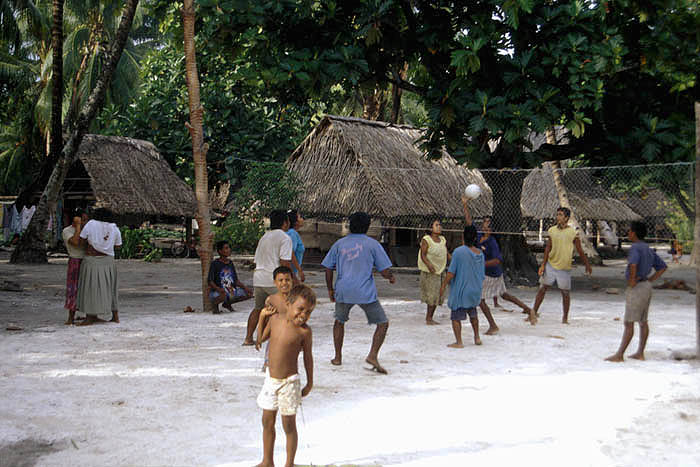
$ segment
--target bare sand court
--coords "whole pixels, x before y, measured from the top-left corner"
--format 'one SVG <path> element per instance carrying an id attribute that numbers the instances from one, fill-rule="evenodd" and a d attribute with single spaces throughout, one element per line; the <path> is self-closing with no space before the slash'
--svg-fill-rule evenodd
<path id="1" fill-rule="evenodd" d="M 530 326 L 519 312 L 493 311 L 501 333 L 482 337 L 483 345 L 451 350 L 444 345 L 453 339 L 447 307 L 439 307 L 435 316 L 440 326 L 425 326 L 425 306 L 418 301 L 418 275 L 397 273 L 397 284 L 390 285 L 378 275 L 379 296 L 389 315 L 390 327 L 379 357 L 390 373 L 387 377 L 362 369 L 371 336 L 362 311 L 355 307 L 346 326 L 343 366 L 332 367 L 332 304 L 328 301 L 322 271 L 309 269 L 307 280 L 321 299 L 309 322 L 314 332 L 315 384 L 299 415 L 298 464 L 447 466 L 474 465 L 700 465 L 697 440 L 700 424 L 700 363 L 672 361 L 670 351 L 694 347 L 695 295 L 680 290 L 655 290 L 650 317 L 651 330 L 645 363 L 631 360 L 617 365 L 602 360 L 618 347 L 624 303 L 624 260 L 593 271 L 593 279 L 582 278 L 582 267 L 575 268 L 570 325 L 561 325 L 561 296 L 552 292 L 545 298 L 538 326 Z M 66 259 L 59 257 L 42 266 L 10 265 L 0 256 L 0 278 L 19 282 L 22 292 L 0 291 L 0 394 L 0 465 L 77 466 L 156 466 L 169 465 L 248 466 L 260 462 L 262 450 L 260 411 L 255 401 L 263 381 L 262 354 L 241 345 L 252 300 L 233 305 L 237 312 L 224 314 L 182 313 L 188 305 L 201 311 L 199 262 L 195 260 L 167 260 L 156 264 L 119 260 L 121 323 L 84 327 L 66 326 L 63 305 Z M 694 280 L 694 269 L 670 264 L 664 279 Z M 535 290 L 512 288 L 511 292 L 531 306 Z M 283 432 L 278 425 L 277 462 L 283 462 Z M 252 273 L 238 265 L 243 280 L 250 285 Z M 606 294 L 608 288 L 619 288 L 620 294 Z"/>

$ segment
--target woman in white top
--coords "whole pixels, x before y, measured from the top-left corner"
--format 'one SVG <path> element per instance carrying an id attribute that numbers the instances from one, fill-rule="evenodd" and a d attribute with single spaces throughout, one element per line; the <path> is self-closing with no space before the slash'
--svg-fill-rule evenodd
<path id="1" fill-rule="evenodd" d="M 82 261 L 86 253 L 86 247 L 81 245 L 79 236 L 82 228 L 89 220 L 88 215 L 81 209 L 79 208 L 73 213 L 72 224 L 63 229 L 62 234 L 63 241 L 69 256 L 66 284 L 66 297 L 64 306 L 68 311 L 68 318 L 65 324 L 70 325 L 74 324 L 75 315 L 78 308 L 77 295 L 79 280 L 79 275 Z"/>
<path id="2" fill-rule="evenodd" d="M 86 255 L 81 265 L 78 290 L 78 308 L 86 314 L 86 320 L 80 325 L 89 325 L 99 322 L 105 322 L 98 315 L 112 313 L 111 322 L 119 323 L 118 310 L 118 281 L 116 265 L 114 259 L 114 249 L 120 247 L 122 243 L 120 231 L 114 223 L 108 222 L 110 214 L 106 210 L 98 209 L 93 212 L 91 220 L 85 225 L 80 233 L 81 243 L 87 246 Z"/>
<path id="3" fill-rule="evenodd" d="M 443 303 L 443 297 L 440 296 L 440 287 L 444 278 L 446 268 L 450 255 L 447 249 L 446 241 L 445 237 L 441 235 L 442 229 L 440 220 L 434 219 L 430 225 L 430 233 L 422 238 L 418 255 L 418 265 L 420 272 L 420 281 L 421 301 L 427 304 L 426 324 L 431 325 L 440 324 L 432 319 L 437 306 Z"/>

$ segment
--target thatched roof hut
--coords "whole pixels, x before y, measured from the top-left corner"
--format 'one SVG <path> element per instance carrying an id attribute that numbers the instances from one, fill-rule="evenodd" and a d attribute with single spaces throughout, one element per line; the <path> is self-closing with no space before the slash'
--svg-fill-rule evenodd
<path id="1" fill-rule="evenodd" d="M 671 204 L 669 200 L 661 190 L 657 189 L 648 189 L 641 193 L 633 194 L 629 195 L 624 193 L 618 195 L 618 199 L 642 217 L 648 220 L 664 220 L 671 212 Z"/>
<path id="2" fill-rule="evenodd" d="M 332 116 L 324 117 L 318 125 L 293 152 L 286 164 L 301 182 L 300 210 L 310 216 L 321 219 L 337 220 L 359 210 L 367 212 L 387 225 L 406 226 L 424 222 L 434 216 L 450 219 L 462 219 L 460 196 L 467 184 L 476 183 L 482 188 L 482 195 L 470 204 L 474 217 L 490 215 L 492 211 L 492 192 L 479 171 L 469 169 L 459 164 L 446 152 L 436 161 L 428 160 L 418 146 L 423 131 L 414 127 L 361 119 Z"/>
<path id="3" fill-rule="evenodd" d="M 584 169 L 569 169 L 563 171 L 562 178 L 567 190 L 572 209 L 579 220 L 631 221 L 640 219 L 639 215 L 622 202 L 616 199 L 594 180 L 589 171 Z M 524 179 L 521 200 L 521 209 L 523 217 L 538 219 L 554 218 L 560 204 L 550 164 L 544 164 L 542 168 L 534 170 Z"/>
<path id="4" fill-rule="evenodd" d="M 196 209 L 196 200 L 192 189 L 174 173 L 152 143 L 131 138 L 94 135 L 85 135 L 77 154 L 78 159 L 70 170 L 64 186 L 64 199 L 79 199 L 93 201 L 96 207 L 107 209 L 117 215 L 193 217 Z"/>

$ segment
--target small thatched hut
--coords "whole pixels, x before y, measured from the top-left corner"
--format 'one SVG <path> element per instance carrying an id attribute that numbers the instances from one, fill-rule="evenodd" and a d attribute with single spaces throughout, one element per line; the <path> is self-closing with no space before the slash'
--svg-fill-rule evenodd
<path id="1" fill-rule="evenodd" d="M 642 217 L 648 228 L 648 238 L 672 238 L 673 234 L 670 228 L 666 223 L 668 217 L 672 211 L 672 203 L 666 195 L 659 189 L 654 188 L 644 190 L 642 193 L 630 194 L 623 193 L 618 195 L 618 199 Z"/>
<path id="2" fill-rule="evenodd" d="M 622 202 L 616 199 L 591 177 L 590 172 L 584 169 L 564 169 L 562 176 L 563 182 L 566 187 L 573 211 L 580 220 L 631 221 L 640 219 L 640 216 Z M 543 168 L 533 170 L 524 180 L 521 201 L 522 216 L 537 219 L 551 219 L 555 217 L 557 208 L 560 204 L 550 164 L 544 164 Z"/>
<path id="3" fill-rule="evenodd" d="M 121 217 L 131 217 L 142 218 L 156 216 L 181 217 L 193 217 L 196 209 L 196 201 L 192 189 L 174 173 L 152 143 L 130 138 L 94 135 L 85 135 L 78 151 L 78 159 L 70 169 L 63 188 L 63 198 L 66 205 L 92 203 L 97 207 L 106 209 Z"/>
<path id="4" fill-rule="evenodd" d="M 376 221 L 370 234 L 380 237 L 382 228 L 388 235 L 383 238 L 390 246 L 415 248 L 424 229 L 433 217 L 443 218 L 446 227 L 463 227 L 463 214 L 460 199 L 464 189 L 470 183 L 479 184 L 483 195 L 471 203 L 472 214 L 478 218 L 492 213 L 492 193 L 479 171 L 460 166 L 446 151 L 437 161 L 428 160 L 418 145 L 423 131 L 414 127 L 347 117 L 326 116 L 289 157 L 287 165 L 301 183 L 301 197 L 299 210 L 318 221 L 313 228 L 315 234 L 329 234 L 325 240 L 318 235 L 304 239 L 306 245 L 324 250 L 343 233 L 337 226 L 323 226 L 323 222 L 339 222 L 355 211 L 367 211 Z"/>
<path id="5" fill-rule="evenodd" d="M 565 169 L 562 174 L 562 179 L 567 190 L 572 209 L 577 218 L 582 225 L 589 224 L 587 231 L 591 236 L 596 232 L 598 220 L 612 223 L 614 232 L 618 232 L 617 225 L 642 218 L 622 202 L 617 199 L 593 178 L 590 171 L 585 169 Z M 544 164 L 542 168 L 534 170 L 524 179 L 521 200 L 521 209 L 522 215 L 528 223 L 528 230 L 541 230 L 549 226 L 542 220 L 549 219 L 552 225 L 556 214 L 556 210 L 560 204 L 550 164 Z"/>

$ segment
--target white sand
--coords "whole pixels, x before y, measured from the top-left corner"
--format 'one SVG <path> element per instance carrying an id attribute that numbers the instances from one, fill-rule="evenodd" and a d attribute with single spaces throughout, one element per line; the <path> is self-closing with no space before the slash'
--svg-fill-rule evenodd
<path id="1" fill-rule="evenodd" d="M 560 293 L 551 290 L 542 306 L 540 323 L 533 327 L 523 321 L 524 315 L 493 310 L 501 331 L 498 336 L 482 336 L 484 346 L 474 347 L 468 323 L 463 330 L 466 348 L 458 350 L 445 347 L 453 339 L 447 308 L 438 308 L 439 327 L 424 326 L 424 306 L 418 302 L 417 275 L 399 274 L 399 283 L 392 287 L 379 277 L 380 296 L 391 320 L 388 336 L 379 358 L 391 373 L 384 376 L 362 369 L 372 332 L 359 308 L 355 308 L 347 325 L 343 367 L 332 367 L 332 311 L 320 271 L 310 271 L 307 277 L 322 298 L 310 321 L 314 334 L 315 386 L 297 417 L 300 439 L 296 463 L 318 465 L 335 464 L 435 466 L 490 465 L 585 466 L 654 465 L 673 466 L 700 465 L 700 374 L 698 361 L 678 362 L 670 359 L 670 351 L 695 346 L 695 296 L 683 291 L 655 290 L 650 319 L 651 333 L 644 362 L 631 360 L 618 364 L 602 361 L 618 347 L 625 296 L 593 292 L 587 279 L 575 279 L 570 324 L 561 325 Z M 199 266 L 195 260 L 168 261 L 158 264 L 120 260 L 122 324 L 85 327 L 64 326 L 63 293 L 65 259 L 43 266 L 12 266 L 0 260 L 0 277 L 20 281 L 26 292 L 0 292 L 0 395 L 0 465 L 79 466 L 248 466 L 260 462 L 262 449 L 260 415 L 255 400 L 263 381 L 261 353 L 241 345 L 251 301 L 237 305 L 238 312 L 219 315 L 183 314 L 186 305 L 202 308 L 197 294 Z M 624 287 L 619 266 L 594 269 L 595 281 L 606 287 Z M 664 278 L 695 279 L 691 268 L 673 266 Z M 284 434 L 278 421 L 276 463 L 284 466 Z M 535 291 L 514 289 L 510 291 L 531 305 Z M 24 331 L 5 331 L 7 324 L 18 324 Z M 627 354 L 637 348 L 636 334 Z M 480 313 L 482 333 L 487 324 Z M 247 280 L 251 271 L 240 271 Z"/>

